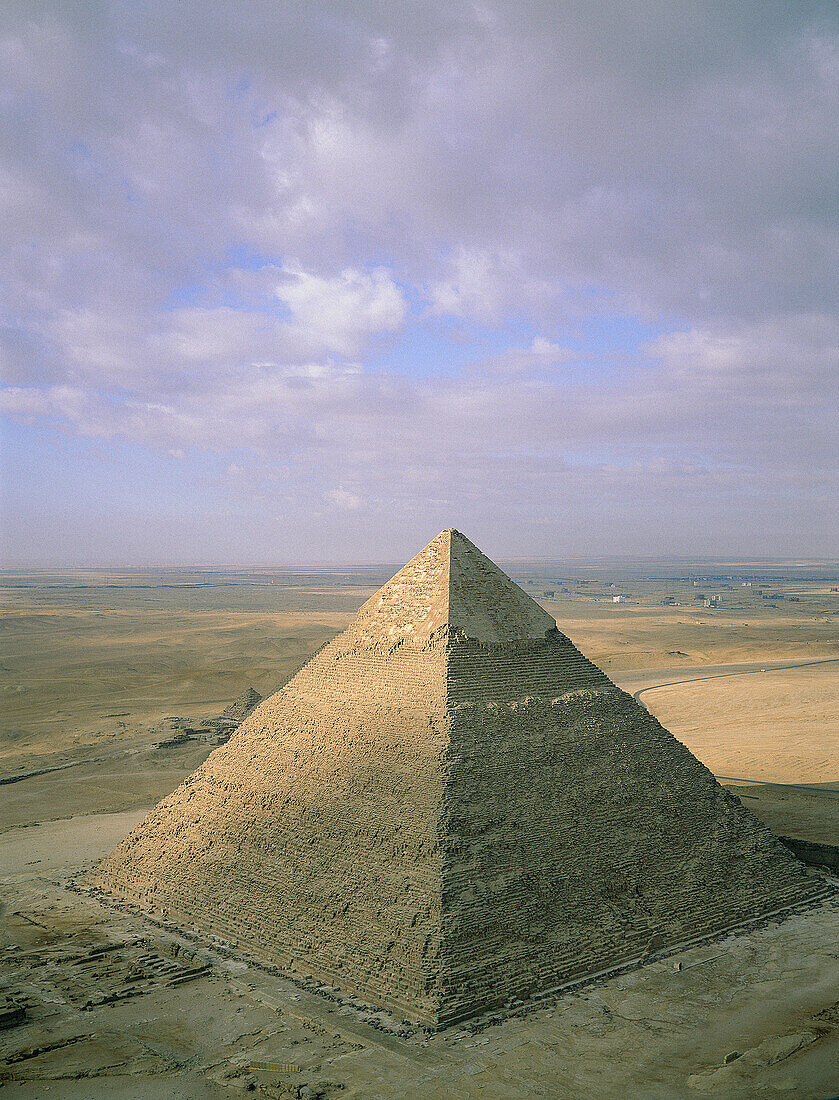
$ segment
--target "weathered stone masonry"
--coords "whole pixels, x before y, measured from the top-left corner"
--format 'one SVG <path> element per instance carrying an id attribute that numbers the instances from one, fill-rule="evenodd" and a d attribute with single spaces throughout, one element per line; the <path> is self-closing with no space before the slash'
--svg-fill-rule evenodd
<path id="1" fill-rule="evenodd" d="M 359 610 L 357 618 L 278 693 L 259 706 L 233 738 L 149 814 L 92 876 L 102 888 L 183 924 L 233 941 L 250 954 L 311 974 L 433 1027 L 666 946 L 743 921 L 814 893 L 815 883 L 782 845 L 659 723 L 579 653 L 545 612 L 458 532 L 442 533 Z"/>

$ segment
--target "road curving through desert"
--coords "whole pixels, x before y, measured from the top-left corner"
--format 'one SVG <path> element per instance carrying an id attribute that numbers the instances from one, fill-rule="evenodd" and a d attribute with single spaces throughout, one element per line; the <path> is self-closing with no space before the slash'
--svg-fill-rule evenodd
<path id="1" fill-rule="evenodd" d="M 812 668 L 816 675 L 822 666 L 826 674 L 835 677 L 839 656 L 798 661 L 757 661 L 696 666 L 692 668 L 669 668 L 627 671 L 614 676 L 615 680 L 643 706 L 648 708 L 642 696 L 649 692 L 711 681 L 735 679 L 739 676 L 764 674 L 770 676 Z M 740 770 L 725 767 L 726 763 L 736 763 L 737 759 L 720 755 L 726 748 L 720 737 L 731 740 L 724 726 L 720 727 L 718 736 L 714 735 L 715 726 L 706 727 L 702 739 L 696 741 L 703 723 L 702 708 L 706 703 L 704 695 L 692 696 L 689 724 L 680 731 L 672 711 L 661 718 L 665 725 L 691 748 L 722 781 L 741 783 L 771 783 L 780 787 L 829 793 L 837 792 L 814 786 L 826 777 L 832 786 L 837 779 L 830 769 L 810 767 L 808 774 L 767 774 L 759 778 L 757 774 L 731 775 L 727 772 Z M 830 738 L 824 739 L 835 730 L 820 729 L 829 713 L 817 716 L 814 708 L 814 723 L 808 728 L 814 767 L 816 759 L 814 745 L 829 753 L 824 762 L 828 764 L 834 753 L 829 752 Z M 762 754 L 757 740 L 752 748 L 759 755 L 750 761 L 745 758 L 739 762 L 759 763 L 758 772 L 763 771 L 763 763 L 768 764 L 779 746 L 770 744 L 774 715 L 772 722 L 764 727 L 766 734 L 759 735 L 765 742 Z M 731 714 L 739 713 L 741 722 L 747 719 L 746 700 L 730 696 Z M 640 681 L 647 681 L 632 692 L 632 685 Z M 834 686 L 830 685 L 829 696 L 835 696 Z M 806 722 L 807 708 L 802 712 Z M 715 736 L 714 741 L 708 740 L 708 735 Z M 652 675 L 656 683 L 648 683 Z"/>
<path id="2" fill-rule="evenodd" d="M 632 693 L 634 699 L 640 702 L 641 695 L 656 689 L 720 678 L 780 671 L 834 663 L 839 663 L 839 657 L 795 662 L 760 662 L 736 663 L 708 666 L 695 666 L 702 669 L 703 675 L 690 677 L 649 685 Z M 682 675 L 686 668 L 678 668 L 655 670 L 659 675 Z M 613 678 L 617 682 L 640 674 L 640 670 L 638 674 L 629 673 L 613 674 Z"/>

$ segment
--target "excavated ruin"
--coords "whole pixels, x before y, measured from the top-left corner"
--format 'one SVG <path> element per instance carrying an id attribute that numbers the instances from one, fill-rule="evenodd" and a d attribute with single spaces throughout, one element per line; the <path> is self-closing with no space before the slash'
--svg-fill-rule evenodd
<path id="1" fill-rule="evenodd" d="M 820 884 L 672 735 L 580 653 L 546 613 L 457 530 L 444 531 L 363 606 L 350 627 L 323 648 L 282 690 L 261 704 L 230 739 L 149 815 L 91 875 L 99 888 L 188 927 L 232 941 L 244 952 L 323 980 L 433 1029 L 493 1007 L 796 904 L 818 894 Z"/>

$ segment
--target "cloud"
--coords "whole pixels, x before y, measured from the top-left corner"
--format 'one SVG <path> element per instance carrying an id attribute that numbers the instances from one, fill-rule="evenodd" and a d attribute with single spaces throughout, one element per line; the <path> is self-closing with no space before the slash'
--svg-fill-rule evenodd
<path id="1" fill-rule="evenodd" d="M 530 350 L 532 355 L 553 360 L 568 357 L 569 353 L 557 344 L 540 335 L 534 336 Z"/>
<path id="2" fill-rule="evenodd" d="M 602 5 L 596 18 L 583 5 L 532 5 L 524 19 L 518 5 L 429 4 L 410 16 L 359 3 L 350 13 L 327 3 L 277 20 L 275 10 L 255 2 L 233 19 L 230 4 L 210 3 L 199 14 L 177 5 L 146 2 L 131 15 L 112 11 L 107 22 L 73 11 L 9 4 L 3 54 L 7 87 L 9 201 L 28 204 L 70 273 L 83 262 L 72 240 L 103 252 L 104 265 L 83 275 L 104 296 L 111 267 L 123 268 L 120 286 L 171 279 L 244 235 L 263 252 L 297 255 L 306 270 L 325 273 L 361 266 L 359 248 L 395 253 L 440 310 L 486 318 L 511 305 L 537 307 L 545 291 L 606 284 L 630 307 L 644 311 L 749 308 L 797 295 L 797 309 L 829 303 L 837 245 L 831 167 L 839 150 L 835 64 L 838 19 L 823 5 L 804 3 L 759 19 L 754 4 L 726 17 L 686 4 Z M 508 276 L 520 273 L 517 298 Z"/>
<path id="3" fill-rule="evenodd" d="M 810 401 L 817 396 L 824 398 L 839 390 L 839 319 L 819 314 L 795 314 L 775 317 L 756 323 L 729 324 L 715 329 L 693 329 L 663 334 L 649 343 L 645 349 L 663 364 L 672 379 L 687 378 L 697 387 L 715 387 L 733 393 L 748 388 L 754 396 Z"/>
<path id="4" fill-rule="evenodd" d="M 525 347 L 514 347 L 454 374 L 413 377 L 360 370 L 352 364 L 246 364 L 195 376 L 188 373 L 144 393 L 102 395 L 67 385 L 10 388 L 3 392 L 4 408 L 14 415 L 62 422 L 67 430 L 93 437 L 118 437 L 165 449 L 187 445 L 222 452 L 244 447 L 263 457 L 292 462 L 300 470 L 323 471 L 336 463 L 362 485 L 374 476 L 402 481 L 408 468 L 463 474 L 465 454 L 473 467 L 495 468 L 496 462 L 513 462 L 519 477 L 521 455 L 541 455 L 557 468 L 586 466 L 606 470 L 667 455 L 677 469 L 725 465 L 775 470 L 782 463 L 805 472 L 817 457 L 827 464 L 839 450 L 839 432 L 832 411 L 839 399 L 839 325 L 825 326 L 820 317 L 798 316 L 779 322 L 716 330 L 686 330 L 657 337 L 646 345 L 647 356 L 605 384 L 574 353 L 538 335 Z M 215 342 L 201 348 L 201 362 L 227 349 Z M 807 424 L 807 448 L 801 449 L 801 423 Z"/>
<path id="5" fill-rule="evenodd" d="M 4 308 L 0 320 L 1 407 L 45 449 L 69 438 L 172 455 L 204 486 L 201 462 L 244 471 L 213 483 L 218 511 L 233 480 L 298 516 L 307 501 L 325 502 L 362 550 L 388 507 L 407 526 L 460 513 L 524 543 L 529 518 L 555 513 L 554 538 L 574 529 L 568 510 L 637 512 L 637 545 L 683 516 L 712 516 L 737 542 L 739 517 L 760 499 L 766 531 L 807 530 L 813 552 L 835 546 L 835 502 L 811 519 L 806 504 L 836 484 L 839 266 L 836 166 L 839 161 L 839 13 L 827 3 L 704 5 L 687 0 L 590 3 L 439 2 L 284 5 L 272 1 L 63 5 L 7 0 L 0 30 L 0 210 Z M 593 521 L 593 529 L 620 544 L 634 525 Z M 153 502 L 166 488 L 163 474 L 135 492 Z M 22 464 L 35 500 L 42 470 Z M 195 485 L 185 488 L 184 509 L 204 498 Z M 323 543 L 345 537 L 324 525 Z"/>
<path id="6" fill-rule="evenodd" d="M 361 506 L 362 502 L 361 498 L 357 495 L 344 489 L 342 486 L 327 493 L 327 499 L 331 501 L 338 509 L 349 511 L 355 511 Z"/>
<path id="7" fill-rule="evenodd" d="M 89 400 L 83 391 L 65 386 L 56 386 L 45 389 L 18 387 L 6 387 L 0 391 L 0 409 L 5 412 L 30 424 L 40 418 L 62 421 L 75 428 L 88 431 L 91 425 L 86 415 L 89 405 Z"/>
<path id="8" fill-rule="evenodd" d="M 472 375 L 488 374 L 520 381 L 527 375 L 539 375 L 549 380 L 553 388 L 567 381 L 567 376 L 557 376 L 556 368 L 564 364 L 579 361 L 579 353 L 537 333 L 528 346 L 513 345 L 496 354 L 473 364 L 471 370 Z"/>
<path id="9" fill-rule="evenodd" d="M 522 278 L 516 279 L 516 260 L 511 256 L 491 253 L 487 250 L 471 250 L 460 247 L 450 263 L 451 272 L 446 279 L 431 285 L 430 296 L 433 310 L 438 313 L 471 318 L 490 323 L 499 320 L 503 307 L 508 306 L 516 299 L 516 283 Z"/>
<path id="10" fill-rule="evenodd" d="M 360 353 L 370 335 L 397 332 L 404 323 L 407 307 L 403 294 L 384 269 L 378 268 L 368 272 L 347 269 L 334 278 L 317 277 L 300 270 L 286 269 L 286 279 L 276 288 L 277 297 L 289 308 L 295 325 L 314 339 L 320 341 L 325 350 L 348 356 Z"/>

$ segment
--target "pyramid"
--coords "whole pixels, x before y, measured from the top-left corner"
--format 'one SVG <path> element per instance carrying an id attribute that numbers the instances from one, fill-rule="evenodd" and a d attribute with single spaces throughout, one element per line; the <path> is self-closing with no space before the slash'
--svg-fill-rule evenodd
<path id="1" fill-rule="evenodd" d="M 319 979 L 431 1029 L 774 912 L 817 895 L 822 886 L 673 736 L 576 649 L 550 616 L 461 534 L 449 529 L 438 536 L 360 609 L 354 621 L 252 715 L 91 874 L 95 886 L 179 924 L 232 942 L 240 952 Z"/>
<path id="2" fill-rule="evenodd" d="M 250 687 L 222 712 L 221 717 L 239 722 L 243 722 L 262 701 L 262 696 L 251 687 Z"/>

